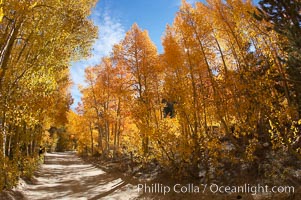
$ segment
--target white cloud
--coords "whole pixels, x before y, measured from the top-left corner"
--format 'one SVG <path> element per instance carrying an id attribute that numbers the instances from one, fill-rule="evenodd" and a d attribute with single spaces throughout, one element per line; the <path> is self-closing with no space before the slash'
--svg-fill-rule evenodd
<path id="1" fill-rule="evenodd" d="M 74 85 L 71 89 L 71 93 L 74 99 L 74 102 L 72 106 L 71 105 L 72 109 L 76 109 L 75 108 L 81 100 L 81 94 L 78 88 L 79 85 L 85 85 L 85 76 L 84 71 L 86 67 L 91 66 L 97 65 L 100 61 L 103 56 L 107 56 L 111 51 L 113 45 L 117 43 L 125 36 L 125 31 L 118 19 L 111 18 L 109 9 L 105 9 L 103 13 L 103 9 L 96 7 L 92 13 L 91 18 L 96 26 L 98 26 L 99 31 L 98 38 L 93 46 L 92 56 L 87 59 L 72 63 L 71 71 L 71 75 Z"/>

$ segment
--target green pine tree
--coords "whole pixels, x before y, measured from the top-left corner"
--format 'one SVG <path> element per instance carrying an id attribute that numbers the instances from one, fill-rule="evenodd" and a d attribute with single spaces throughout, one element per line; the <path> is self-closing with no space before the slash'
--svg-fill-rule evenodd
<path id="1" fill-rule="evenodd" d="M 270 22 L 273 26 L 273 30 L 274 30 L 284 37 L 280 44 L 281 48 L 287 53 L 287 58 L 280 58 L 281 61 L 285 63 L 287 67 L 288 81 L 291 85 L 291 97 L 298 110 L 299 119 L 301 115 L 301 0 L 262 0 L 259 2 L 260 8 L 258 8 L 260 15 L 256 15 L 255 17 L 260 20 L 265 20 Z"/>

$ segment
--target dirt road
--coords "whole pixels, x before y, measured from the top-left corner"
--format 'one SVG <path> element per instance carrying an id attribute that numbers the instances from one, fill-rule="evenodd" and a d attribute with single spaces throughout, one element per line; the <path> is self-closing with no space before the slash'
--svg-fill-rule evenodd
<path id="1" fill-rule="evenodd" d="M 120 178 L 117 178 L 97 168 L 90 164 L 87 164 L 73 153 L 70 152 L 66 153 L 59 153 L 47 154 L 45 157 L 45 162 L 37 172 L 35 184 L 30 185 L 26 185 L 23 191 L 24 196 L 29 200 L 86 200 L 109 199 L 137 199 L 139 194 L 136 186 L 127 183 Z"/>
<path id="2" fill-rule="evenodd" d="M 161 200 L 194 200 L 198 199 L 203 200 L 209 200 L 213 199 L 218 200 L 234 199 L 253 200 L 259 200 L 266 199 L 264 195 L 255 195 L 247 194 L 239 195 L 235 193 L 230 195 L 222 195 L 198 192 L 186 192 L 184 191 L 180 193 L 170 192 L 163 195 L 164 191 L 159 189 L 156 185 L 162 186 L 161 182 L 166 182 L 166 180 L 161 180 L 157 183 L 148 182 L 146 187 L 153 188 L 151 191 L 145 192 L 138 192 L 138 186 L 144 183 L 135 183 L 127 178 L 120 178 L 120 175 L 112 173 L 108 173 L 90 164 L 88 164 L 78 157 L 75 153 L 68 152 L 66 153 L 57 153 L 47 154 L 45 157 L 45 162 L 36 173 L 34 184 L 25 184 L 22 189 L 18 189 L 18 192 L 22 195 L 14 195 L 15 198 L 0 198 L 0 200 L 68 200 L 123 200 L 154 200 L 152 199 Z M 271 197 L 270 199 L 283 199 Z M 172 184 L 168 186 L 172 189 Z"/>

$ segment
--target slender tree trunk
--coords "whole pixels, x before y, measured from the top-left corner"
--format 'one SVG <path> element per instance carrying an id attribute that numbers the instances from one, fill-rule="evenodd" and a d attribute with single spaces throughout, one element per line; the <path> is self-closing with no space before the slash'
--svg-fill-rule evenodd
<path id="1" fill-rule="evenodd" d="M 93 129 L 91 121 L 89 125 L 90 126 L 90 130 L 91 144 L 91 152 L 93 156 L 94 153 L 94 144 L 93 133 Z"/>
<path id="2" fill-rule="evenodd" d="M 119 148 L 119 140 L 118 142 L 119 138 L 120 124 L 120 113 L 121 107 L 120 109 L 121 103 L 120 97 L 118 97 L 117 110 L 116 120 L 115 124 L 114 139 L 114 157 L 117 152 L 118 152 Z"/>
<path id="3" fill-rule="evenodd" d="M 5 158 L 6 154 L 6 145 L 7 135 L 6 128 L 6 124 L 5 120 L 6 122 L 5 112 L 4 112 L 1 123 L 1 127 L 2 139 L 2 150 L 3 158 Z"/>
<path id="4" fill-rule="evenodd" d="M 12 135 L 10 135 L 9 138 L 7 150 L 7 156 L 10 157 L 11 155 L 11 147 L 12 139 Z"/>
<path id="5" fill-rule="evenodd" d="M 0 70 L 1 68 L 0 77 L 0 92 L 2 92 L 3 79 L 4 79 L 6 72 L 8 68 L 8 64 L 11 52 L 13 48 L 14 44 L 15 41 L 18 35 L 20 29 L 22 25 L 22 22 L 19 22 L 18 25 L 16 21 L 12 24 L 12 28 L 9 34 L 9 36 L 3 48 L 0 53 Z M 17 19 L 16 20 L 17 22 Z"/>
<path id="6" fill-rule="evenodd" d="M 99 123 L 98 127 L 97 131 L 98 129 L 98 143 L 99 149 L 101 152 L 102 154 L 103 152 L 103 147 L 102 143 L 103 137 L 102 139 L 103 130 L 100 125 L 100 123 Z"/>
<path id="7" fill-rule="evenodd" d="M 117 119 L 114 125 L 111 125 L 115 127 L 111 129 L 115 130 L 113 132 L 112 130 L 114 137 L 114 150 L 113 157 L 116 157 L 117 151 L 117 126 L 118 126 L 117 122 L 118 124 Z"/>
<path id="8" fill-rule="evenodd" d="M 110 149 L 110 125 L 107 119 L 105 122 L 105 128 L 106 132 L 105 130 L 106 134 L 106 152 L 108 153 Z"/>

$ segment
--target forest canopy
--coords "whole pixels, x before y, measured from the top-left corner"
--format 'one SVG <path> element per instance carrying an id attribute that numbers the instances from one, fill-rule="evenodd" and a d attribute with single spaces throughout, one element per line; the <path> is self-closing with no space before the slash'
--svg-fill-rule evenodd
<path id="1" fill-rule="evenodd" d="M 206 3 L 197 2 L 192 6 L 184 0 L 172 24 L 167 26 L 161 42 L 165 51 L 160 55 L 147 32 L 134 23 L 121 42 L 113 47 L 111 55 L 101 58 L 101 64 L 86 68 L 86 79 L 87 87 L 82 88 L 82 104 L 78 106 L 77 114 L 71 110 L 68 116 L 69 123 L 67 129 L 74 135 L 78 142 L 78 151 L 87 155 L 102 155 L 102 157 L 117 157 L 121 155 L 133 155 L 135 161 L 141 163 L 158 162 L 161 167 L 167 171 L 180 176 L 198 177 L 200 171 L 204 171 L 207 180 L 228 170 L 227 166 L 235 167 L 244 166 L 248 169 L 257 169 L 257 175 L 280 180 L 276 172 L 280 163 L 295 159 L 300 160 L 300 125 L 300 105 L 300 71 L 300 3 L 296 1 L 260 1 L 259 7 L 254 6 L 251 1 L 233 1 L 207 0 Z"/>

